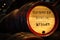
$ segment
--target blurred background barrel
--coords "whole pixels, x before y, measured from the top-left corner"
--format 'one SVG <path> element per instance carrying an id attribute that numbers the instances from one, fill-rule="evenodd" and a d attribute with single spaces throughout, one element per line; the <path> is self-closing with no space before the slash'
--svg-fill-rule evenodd
<path id="1" fill-rule="evenodd" d="M 21 33 L 17 33 L 8 38 L 7 40 L 44 40 L 44 39 L 35 35 L 31 33 L 25 32 L 19 32 Z"/>

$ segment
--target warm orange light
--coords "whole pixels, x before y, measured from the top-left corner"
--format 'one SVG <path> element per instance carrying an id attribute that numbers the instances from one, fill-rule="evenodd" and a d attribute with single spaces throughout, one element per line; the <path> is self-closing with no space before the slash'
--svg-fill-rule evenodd
<path id="1" fill-rule="evenodd" d="M 29 18 L 29 22 L 32 29 L 36 32 L 40 34 L 46 34 L 51 31 L 54 27 L 55 23 L 55 17 L 53 12 L 52 11 L 52 10 L 45 6 L 37 6 L 33 8 L 30 13 Z"/>

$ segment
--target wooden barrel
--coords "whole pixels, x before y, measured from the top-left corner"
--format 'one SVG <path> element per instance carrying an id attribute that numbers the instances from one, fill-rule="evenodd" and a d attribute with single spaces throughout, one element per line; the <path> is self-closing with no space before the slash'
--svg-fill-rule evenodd
<path id="1" fill-rule="evenodd" d="M 38 2 L 40 1 L 36 2 L 26 3 L 25 5 L 21 6 L 22 7 L 11 12 L 6 16 L 2 19 L 5 19 L 2 21 L 0 25 L 1 25 L 0 31 L 2 28 L 2 32 L 3 30 L 5 33 L 5 29 L 7 32 L 31 32 L 36 35 L 38 36 L 45 37 L 51 35 L 53 33 L 55 33 L 53 32 L 57 29 L 58 25 L 58 20 L 59 22 L 58 17 L 58 16 L 54 6 L 53 7 L 50 3 L 44 2 Z M 3 27 L 4 27 L 4 28 L 3 29 Z"/>
<path id="2" fill-rule="evenodd" d="M 37 36 L 31 33 L 25 32 L 19 32 L 21 33 L 17 33 L 8 38 L 7 40 L 43 40 L 43 38 Z"/>
<path id="3" fill-rule="evenodd" d="M 20 8 L 20 12 L 19 12 L 21 17 L 21 21 L 20 19 L 22 26 L 23 27 L 28 27 L 30 31 L 34 34 L 39 36 L 44 37 L 51 35 L 53 33 L 55 33 L 53 32 L 57 29 L 58 25 L 58 14 L 57 16 L 58 13 L 56 11 L 54 5 L 53 7 L 50 3 L 44 2 L 31 2 L 33 3 L 28 3 L 24 5 Z M 27 31 L 28 31 L 28 30 L 27 29 Z"/>

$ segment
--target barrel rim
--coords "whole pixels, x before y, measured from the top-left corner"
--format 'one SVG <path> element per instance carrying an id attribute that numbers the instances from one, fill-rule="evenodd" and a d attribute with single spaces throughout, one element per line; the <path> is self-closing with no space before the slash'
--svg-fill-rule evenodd
<path id="1" fill-rule="evenodd" d="M 49 4 L 40 2 L 37 2 L 36 4 L 29 9 L 26 16 L 27 22 L 28 27 L 32 33 L 38 36 L 45 37 L 51 35 L 53 32 L 54 34 L 54 32 L 57 28 L 59 23 L 58 16 L 58 15 L 54 7 Z M 54 26 L 52 30 L 46 34 L 40 34 L 36 32 L 32 29 L 30 24 L 29 23 L 29 15 L 31 11 L 35 6 L 45 6 L 51 10 L 52 11 L 53 11 L 55 18 L 55 22 Z"/>

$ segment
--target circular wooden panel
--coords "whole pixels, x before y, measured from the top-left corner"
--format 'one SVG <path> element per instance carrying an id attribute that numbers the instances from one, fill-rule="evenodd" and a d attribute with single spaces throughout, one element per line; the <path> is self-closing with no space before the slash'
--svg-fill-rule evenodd
<path id="1" fill-rule="evenodd" d="M 48 36 L 54 32 L 57 26 L 56 25 L 56 16 L 54 12 L 55 11 L 53 11 L 49 8 L 47 6 L 39 5 L 37 6 L 35 6 L 28 11 L 27 14 L 27 24 L 30 30 L 35 34 L 39 36 Z"/>

